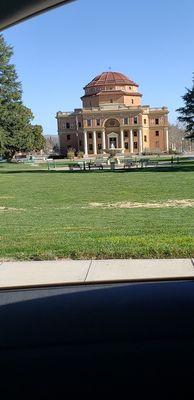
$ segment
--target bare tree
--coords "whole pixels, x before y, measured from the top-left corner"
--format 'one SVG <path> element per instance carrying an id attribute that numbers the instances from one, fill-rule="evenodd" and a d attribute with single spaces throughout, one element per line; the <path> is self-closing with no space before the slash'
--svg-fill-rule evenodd
<path id="1" fill-rule="evenodd" d="M 58 137 L 53 135 L 49 136 L 47 136 L 49 135 L 45 136 L 46 142 L 44 148 L 44 152 L 47 154 L 53 153 L 57 153 L 59 152 L 59 148 Z"/>
<path id="2" fill-rule="evenodd" d="M 192 145 L 190 140 L 186 139 L 185 140 L 186 133 L 184 128 L 182 124 L 178 123 L 174 124 L 169 124 L 169 149 L 172 151 L 180 152 L 187 151 L 191 151 L 192 149 Z"/>

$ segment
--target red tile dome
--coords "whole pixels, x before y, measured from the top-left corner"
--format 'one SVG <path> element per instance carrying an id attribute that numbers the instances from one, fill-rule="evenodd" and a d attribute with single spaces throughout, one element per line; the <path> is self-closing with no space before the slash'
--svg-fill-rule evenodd
<path id="1" fill-rule="evenodd" d="M 124 75 L 122 73 L 109 71 L 110 72 L 104 72 L 101 74 L 95 77 L 90 83 L 86 85 L 84 89 L 89 88 L 101 86 L 112 85 L 128 85 L 137 86 L 138 88 L 138 84 L 137 84 Z"/>

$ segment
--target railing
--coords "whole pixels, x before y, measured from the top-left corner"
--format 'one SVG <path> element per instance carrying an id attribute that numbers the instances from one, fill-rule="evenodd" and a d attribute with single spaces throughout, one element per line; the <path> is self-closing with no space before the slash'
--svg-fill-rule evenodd
<path id="1" fill-rule="evenodd" d="M 48 162 L 48 171 L 57 170 L 57 168 L 64 168 L 70 171 L 77 170 L 83 171 L 87 170 L 89 171 L 92 169 L 107 169 L 114 170 L 116 165 L 118 169 L 133 168 L 158 167 L 172 166 L 174 165 L 181 164 L 185 165 L 190 164 L 194 165 L 194 157 L 168 156 L 164 157 L 160 156 L 135 156 L 128 156 L 130 157 L 120 156 L 122 157 L 116 156 L 111 158 L 103 157 L 99 157 L 95 159 L 91 159 L 76 161 L 71 160 L 61 161 L 52 161 Z"/>

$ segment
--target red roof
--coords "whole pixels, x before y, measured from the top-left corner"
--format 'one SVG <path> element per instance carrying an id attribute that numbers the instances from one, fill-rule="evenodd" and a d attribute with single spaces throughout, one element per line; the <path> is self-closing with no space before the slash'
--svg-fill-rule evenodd
<path id="1" fill-rule="evenodd" d="M 134 82 L 124 75 L 122 73 L 109 71 L 110 72 L 104 72 L 100 75 L 96 76 L 90 83 L 86 85 L 84 89 L 92 87 L 102 86 L 109 85 L 129 85 L 136 86 L 138 87 L 139 85 Z"/>

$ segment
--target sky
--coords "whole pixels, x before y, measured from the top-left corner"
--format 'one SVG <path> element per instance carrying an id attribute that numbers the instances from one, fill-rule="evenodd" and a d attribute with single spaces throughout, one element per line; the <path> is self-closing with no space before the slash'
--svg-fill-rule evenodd
<path id="1" fill-rule="evenodd" d="M 194 0 L 141 0 L 137 2 L 132 0 L 76 0 L 76 1 L 57 8 L 28 20 L 8 29 L 3 32 L 6 42 L 14 47 L 14 54 L 12 61 L 16 66 L 19 79 L 22 83 L 24 104 L 31 108 L 35 117 L 34 122 L 43 126 L 44 134 L 51 135 L 57 134 L 57 126 L 55 116 L 57 111 L 70 111 L 81 106 L 80 98 L 83 94 L 83 87 L 97 75 L 105 71 L 111 70 L 123 73 L 140 85 L 139 90 L 143 95 L 142 104 L 148 104 L 152 107 L 168 106 L 170 112 L 169 119 L 171 123 L 175 123 L 177 117 L 176 108 L 182 105 L 181 97 L 185 92 L 185 87 L 191 87 L 194 68 Z"/>

